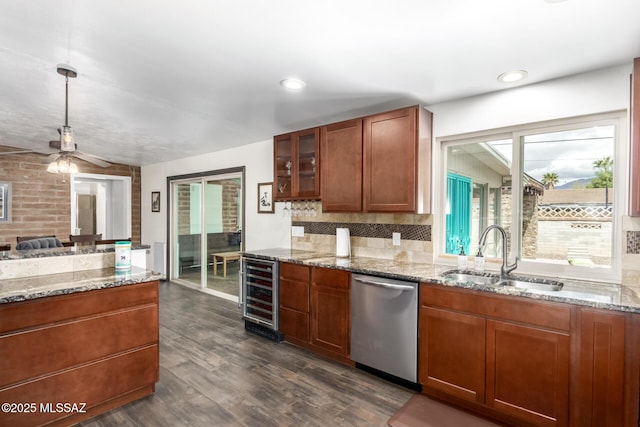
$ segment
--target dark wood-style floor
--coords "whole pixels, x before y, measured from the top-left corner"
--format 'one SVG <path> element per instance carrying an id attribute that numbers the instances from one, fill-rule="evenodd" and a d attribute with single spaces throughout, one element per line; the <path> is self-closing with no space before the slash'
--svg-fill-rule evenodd
<path id="1" fill-rule="evenodd" d="M 341 365 L 285 343 L 278 344 L 246 331 L 237 304 L 169 282 L 160 282 L 160 377 L 155 394 L 82 423 L 85 427 L 116 426 L 339 426 L 387 426 L 387 420 L 411 397 L 412 392 L 359 370 Z"/>

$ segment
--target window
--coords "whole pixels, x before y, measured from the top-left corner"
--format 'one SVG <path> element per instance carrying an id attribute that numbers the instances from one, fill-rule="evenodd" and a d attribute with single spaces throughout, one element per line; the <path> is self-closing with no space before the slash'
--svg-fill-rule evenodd
<path id="1" fill-rule="evenodd" d="M 509 129 L 440 141 L 446 190 L 441 196 L 445 212 L 442 216 L 444 233 L 439 242 L 442 254 L 459 254 L 461 247 L 468 255 L 476 255 L 481 233 L 491 224 L 499 224 L 507 231 L 510 258 L 518 257 L 518 272 L 531 272 L 562 276 L 597 278 L 619 277 L 619 225 L 617 219 L 623 211 L 627 182 L 623 179 L 626 168 L 623 161 L 616 163 L 616 158 L 625 158 L 620 135 L 625 117 L 621 114 L 563 120 L 548 124 L 535 124 Z M 498 233 L 491 233 L 482 251 L 485 256 L 502 258 L 502 244 Z"/>

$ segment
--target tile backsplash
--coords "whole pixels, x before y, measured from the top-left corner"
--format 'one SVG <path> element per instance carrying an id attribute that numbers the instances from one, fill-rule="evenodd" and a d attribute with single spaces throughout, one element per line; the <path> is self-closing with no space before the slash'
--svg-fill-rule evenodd
<path id="1" fill-rule="evenodd" d="M 432 227 L 432 215 L 355 213 L 347 214 L 322 213 L 318 202 L 316 209 L 319 213 L 316 217 L 300 216 L 292 217 L 292 226 L 299 226 L 304 228 L 304 237 L 292 237 L 290 246 L 294 249 L 310 250 L 334 254 L 336 249 L 336 228 L 346 228 L 350 230 L 352 255 L 390 259 L 401 261 L 426 262 L 433 262 Z M 396 246 L 392 245 L 392 236 L 393 232 L 400 233 L 400 245 Z"/>

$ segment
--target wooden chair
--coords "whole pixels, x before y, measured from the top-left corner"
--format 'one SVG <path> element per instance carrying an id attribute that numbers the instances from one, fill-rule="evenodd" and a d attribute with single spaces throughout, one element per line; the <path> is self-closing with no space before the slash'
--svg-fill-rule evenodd
<path id="1" fill-rule="evenodd" d="M 0 251 L 7 251 L 11 250 L 11 244 L 0 244 Z"/>
<path id="2" fill-rule="evenodd" d="M 21 243 L 19 242 L 30 240 L 44 238 L 54 238 L 57 236 L 53 235 L 48 235 L 44 236 L 17 236 L 16 239 L 17 239 L 17 243 Z"/>
<path id="3" fill-rule="evenodd" d="M 79 245 L 95 245 L 97 241 L 102 239 L 102 234 L 87 234 L 85 235 L 69 235 L 69 239 L 70 241 Z"/>

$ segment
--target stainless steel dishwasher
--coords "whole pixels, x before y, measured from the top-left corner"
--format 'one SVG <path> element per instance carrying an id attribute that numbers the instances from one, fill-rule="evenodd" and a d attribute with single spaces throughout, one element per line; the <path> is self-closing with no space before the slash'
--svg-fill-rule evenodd
<path id="1" fill-rule="evenodd" d="M 418 283 L 408 282 L 385 278 L 353 274 L 351 286 L 351 358 L 356 362 L 356 366 L 364 369 L 371 368 L 376 374 L 390 375 L 392 380 L 396 378 L 402 380 L 408 387 L 418 388 L 417 379 L 418 305 Z"/>

